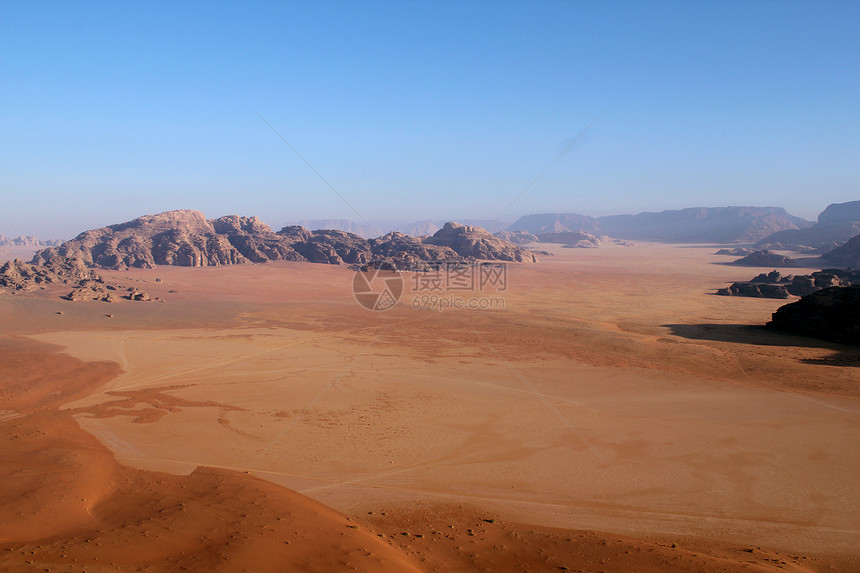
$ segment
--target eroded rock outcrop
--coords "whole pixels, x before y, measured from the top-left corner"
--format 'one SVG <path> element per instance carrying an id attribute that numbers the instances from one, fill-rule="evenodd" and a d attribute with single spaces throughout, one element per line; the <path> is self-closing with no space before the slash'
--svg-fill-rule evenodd
<path id="1" fill-rule="evenodd" d="M 515 262 L 537 262 L 537 257 L 531 252 L 520 248 L 495 236 L 481 228 L 452 222 L 448 222 L 438 231 L 434 235 L 423 240 L 424 244 L 449 247 L 463 257 L 471 257 L 476 259 L 510 261 Z"/>
<path id="2" fill-rule="evenodd" d="M 840 269 L 824 269 L 808 275 L 783 276 L 780 272 L 775 270 L 768 273 L 761 273 L 749 281 L 735 282 L 729 287 L 721 288 L 717 290 L 716 294 L 726 296 L 736 296 L 774 298 L 787 298 L 791 295 L 796 296 L 804 296 L 823 289 L 836 286 L 843 286 L 860 285 L 860 272 Z"/>
<path id="3" fill-rule="evenodd" d="M 255 217 L 227 216 L 208 221 L 200 211 L 181 210 L 140 217 L 129 222 L 84 232 L 59 246 L 37 252 L 32 262 L 37 265 L 47 264 L 54 260 L 79 259 L 88 267 L 114 269 L 153 268 L 157 265 L 198 266 L 226 265 L 275 261 L 307 261 L 317 263 L 362 265 L 378 258 L 390 258 L 411 269 L 420 261 L 471 259 L 536 262 L 535 254 L 492 235 L 482 228 L 449 223 L 431 237 L 417 238 L 395 232 L 369 241 L 355 234 L 337 230 L 322 230 L 310 231 L 300 226 L 287 226 L 277 232 Z"/>
<path id="4" fill-rule="evenodd" d="M 540 242 L 549 243 L 562 244 L 566 247 L 571 248 L 595 248 L 600 246 L 600 239 L 589 233 L 582 231 L 570 231 L 568 232 L 546 233 L 538 235 Z"/>
<path id="5" fill-rule="evenodd" d="M 844 287 L 831 287 L 806 295 L 798 301 L 781 307 L 772 315 L 772 320 L 767 323 L 768 328 L 788 333 L 855 345 L 860 345 L 860 286 L 846 286 Z"/>

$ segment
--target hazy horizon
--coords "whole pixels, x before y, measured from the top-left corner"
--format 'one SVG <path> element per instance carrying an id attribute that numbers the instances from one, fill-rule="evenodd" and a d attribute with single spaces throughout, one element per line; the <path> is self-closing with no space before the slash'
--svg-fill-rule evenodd
<path id="1" fill-rule="evenodd" d="M 213 218 L 228 214 L 255 215 L 274 227 L 303 219 L 398 220 L 501 219 L 508 222 L 532 213 L 572 212 L 595 216 L 705 206 L 777 206 L 811 221 L 830 203 L 854 200 L 860 195 L 860 114 L 855 99 L 860 90 L 860 42 L 854 32 L 860 11 L 858 3 L 587 2 L 357 3 L 274 4 L 270 3 L 6 3 L 0 27 L 3 67 L 2 167 L 0 233 L 56 238 L 166 210 L 192 207 Z"/>

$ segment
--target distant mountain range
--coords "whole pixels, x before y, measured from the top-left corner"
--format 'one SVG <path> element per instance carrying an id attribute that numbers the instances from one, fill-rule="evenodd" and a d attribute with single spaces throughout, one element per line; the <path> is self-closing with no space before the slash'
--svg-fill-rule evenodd
<path id="1" fill-rule="evenodd" d="M 52 246 L 60 245 L 61 241 L 57 240 L 40 240 L 31 235 L 23 236 L 19 236 L 15 238 L 10 238 L 3 234 L 0 234 L 0 247 L 29 247 Z"/>
<path id="2" fill-rule="evenodd" d="M 762 248 L 792 250 L 803 252 L 812 252 L 825 253 L 843 244 L 860 233 L 860 201 L 853 201 L 843 203 L 831 204 L 819 215 L 817 223 L 807 228 L 782 230 L 759 240 L 756 246 Z"/>
<path id="3" fill-rule="evenodd" d="M 671 242 L 710 243 L 755 242 L 776 232 L 788 229 L 796 230 L 811 226 L 812 222 L 789 214 L 781 207 L 772 207 L 733 206 L 729 207 L 702 207 L 654 212 L 596 217 L 573 213 L 552 213 L 524 216 L 508 227 L 507 231 L 526 231 L 533 234 L 584 231 L 592 234 L 605 235 L 620 239 Z"/>

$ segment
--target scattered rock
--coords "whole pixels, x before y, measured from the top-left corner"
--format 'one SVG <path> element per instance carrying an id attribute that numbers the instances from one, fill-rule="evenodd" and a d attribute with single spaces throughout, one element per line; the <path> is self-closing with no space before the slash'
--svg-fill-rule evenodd
<path id="1" fill-rule="evenodd" d="M 549 243 L 560 243 L 566 248 L 595 248 L 600 246 L 600 239 L 584 231 L 567 231 L 569 232 L 545 233 L 538 235 L 540 242 Z"/>
<path id="2" fill-rule="evenodd" d="M 88 269 L 80 259 L 73 259 L 55 256 L 41 264 L 25 263 L 19 260 L 10 261 L 0 266 L 0 285 L 12 289 L 12 292 L 27 292 L 53 284 L 70 286 L 71 290 L 60 298 L 72 301 L 91 300 L 109 302 L 115 302 L 116 296 L 111 292 L 124 287 L 106 282 L 94 269 Z M 128 290 L 135 290 L 131 286 Z"/>
<path id="3" fill-rule="evenodd" d="M 134 301 L 150 301 L 151 299 L 147 293 L 139 291 L 135 289 L 125 298 Z"/>
<path id="4" fill-rule="evenodd" d="M 805 296 L 822 289 L 837 286 L 843 286 L 860 285 L 860 273 L 848 270 L 836 269 L 826 269 L 807 275 L 784 276 L 775 270 L 767 274 L 761 273 L 749 281 L 733 283 L 730 287 L 717 289 L 716 294 L 726 296 L 737 296 L 775 298 L 787 298 L 791 295 L 798 296 Z"/>

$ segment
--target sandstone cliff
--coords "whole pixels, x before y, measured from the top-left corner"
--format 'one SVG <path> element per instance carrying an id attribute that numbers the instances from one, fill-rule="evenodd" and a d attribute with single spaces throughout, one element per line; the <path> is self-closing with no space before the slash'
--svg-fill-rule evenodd
<path id="1" fill-rule="evenodd" d="M 418 261 L 489 260 L 536 262 L 535 255 L 493 235 L 481 228 L 449 223 L 432 236 L 421 239 L 398 233 L 392 233 L 369 241 L 355 234 L 337 230 L 322 230 L 310 231 L 300 226 L 287 226 L 276 232 L 256 217 L 227 216 L 208 221 L 200 211 L 179 210 L 140 217 L 128 222 L 87 231 L 59 246 L 37 252 L 32 262 L 40 265 L 67 258 L 80 260 L 88 267 L 113 269 L 152 268 L 157 265 L 202 266 L 224 265 L 285 260 L 332 264 L 365 264 L 373 260 L 388 258 L 398 262 L 397 268 L 413 268 Z"/>

